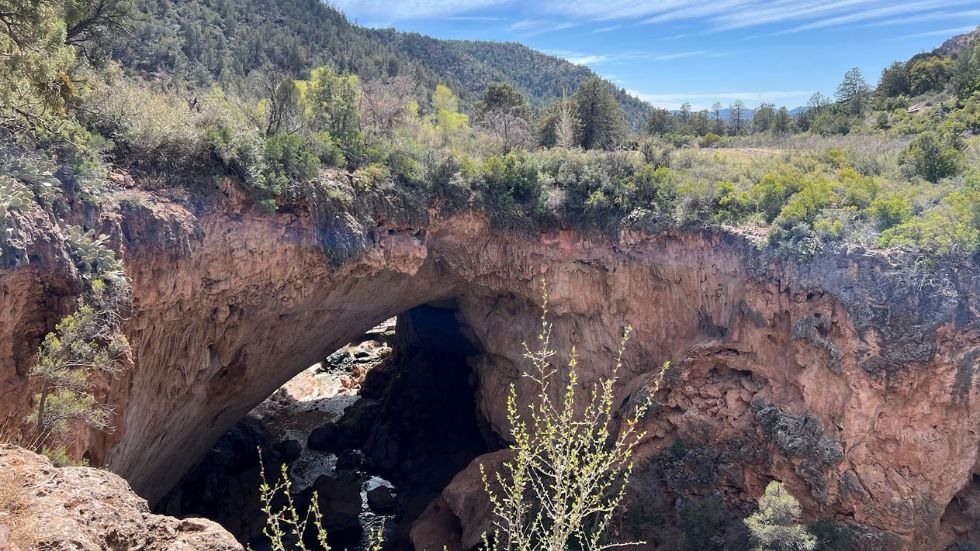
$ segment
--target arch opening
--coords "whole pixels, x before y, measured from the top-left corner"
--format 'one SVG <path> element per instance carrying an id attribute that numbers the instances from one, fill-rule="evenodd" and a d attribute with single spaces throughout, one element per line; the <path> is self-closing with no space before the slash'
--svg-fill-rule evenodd
<path id="1" fill-rule="evenodd" d="M 478 410 L 475 360 L 483 349 L 459 314 L 454 300 L 443 300 L 412 308 L 377 326 L 292 379 L 232 427 L 155 507 L 159 512 L 179 516 L 204 516 L 221 523 L 244 544 L 262 550 L 264 517 L 261 510 L 259 448 L 268 478 L 277 475 L 282 464 L 289 470 L 296 502 L 305 507 L 315 490 L 334 549 L 363 549 L 376 526 L 384 525 L 390 549 L 412 549 L 408 535 L 413 522 L 460 471 L 476 457 L 502 446 Z"/>

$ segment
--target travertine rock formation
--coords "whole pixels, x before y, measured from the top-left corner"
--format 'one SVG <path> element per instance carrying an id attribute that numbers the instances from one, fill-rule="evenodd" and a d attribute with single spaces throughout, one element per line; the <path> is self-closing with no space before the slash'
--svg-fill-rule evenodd
<path id="1" fill-rule="evenodd" d="M 132 281 L 135 306 L 124 328 L 133 350 L 133 367 L 105 390 L 119 411 L 116 433 L 83 441 L 94 461 L 103 460 L 150 500 L 160 497 L 227 428 L 289 378 L 384 319 L 421 304 L 452 299 L 482 355 L 473 362 L 480 386 L 478 407 L 498 433 L 505 434 L 504 392 L 517 375 L 524 342 L 538 331 L 541 278 L 548 283 L 557 347 L 579 349 L 585 385 L 608 373 L 624 324 L 634 325 L 621 385 L 624 406 L 644 397 L 657 367 L 668 359 L 675 365 L 649 419 L 640 462 L 657 462 L 667 447 L 682 439 L 692 460 L 711 460 L 712 484 L 732 502 L 750 503 L 773 477 L 781 480 L 800 498 L 810 519 L 834 516 L 868 527 L 878 540 L 920 549 L 939 549 L 954 536 L 940 521 L 957 492 L 969 490 L 980 447 L 978 389 L 973 379 L 980 357 L 977 265 L 917 269 L 905 259 L 862 250 L 826 251 L 807 258 L 760 249 L 752 238 L 719 230 L 628 231 L 614 237 L 568 230 L 535 234 L 494 230 L 482 214 L 432 212 L 403 199 L 364 198 L 349 209 L 315 209 L 299 202 L 271 215 L 242 199 L 229 184 L 222 199 L 199 212 L 189 203 L 128 190 L 115 198 L 118 206 L 88 222 L 113 237 Z M 42 219 L 19 246 L 20 256 L 0 255 L 0 419 L 21 420 L 30 406 L 24 377 L 39 340 L 67 309 L 76 284 L 54 229 Z M 678 469 L 672 491 L 685 492 L 687 476 Z M 339 186 L 350 186 L 344 175 L 334 175 Z"/>
<path id="2" fill-rule="evenodd" d="M 145 500 L 136 495 L 122 478 L 107 471 L 84 467 L 56 468 L 48 459 L 21 448 L 0 446 L 0 501 L 0 523 L 8 527 L 0 530 L 0 549 L 17 549 L 8 546 L 19 540 L 23 549 L 98 551 L 109 549 L 139 549 L 149 551 L 211 550 L 230 551 L 243 549 L 230 534 L 215 523 L 205 519 L 179 519 L 151 514 Z M 14 541 L 4 542 L 8 536 Z"/>

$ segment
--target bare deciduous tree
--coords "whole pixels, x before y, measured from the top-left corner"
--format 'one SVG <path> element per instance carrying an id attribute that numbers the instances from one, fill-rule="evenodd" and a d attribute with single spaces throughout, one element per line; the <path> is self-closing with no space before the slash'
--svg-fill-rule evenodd
<path id="1" fill-rule="evenodd" d="M 413 98 L 415 87 L 414 81 L 409 76 L 398 76 L 391 78 L 363 82 L 360 108 L 364 127 L 380 135 L 390 135 L 395 127 L 403 123 L 409 113 L 409 105 Z"/>
<path id="2" fill-rule="evenodd" d="M 563 95 L 557 107 L 557 115 L 555 123 L 555 129 L 556 145 L 563 148 L 570 148 L 574 146 L 576 142 L 576 126 L 577 126 L 574 107 L 567 97 L 567 92 L 563 91 Z"/>
<path id="3" fill-rule="evenodd" d="M 526 148 L 530 146 L 532 139 L 532 133 L 530 123 L 525 119 L 502 110 L 494 110 L 484 114 L 480 123 L 481 127 L 501 140 L 505 152 L 520 148 Z"/>

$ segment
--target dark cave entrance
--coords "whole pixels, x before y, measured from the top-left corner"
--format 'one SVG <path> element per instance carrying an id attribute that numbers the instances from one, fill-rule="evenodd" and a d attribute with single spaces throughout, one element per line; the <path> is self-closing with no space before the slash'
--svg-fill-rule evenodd
<path id="1" fill-rule="evenodd" d="M 475 408 L 476 379 L 468 360 L 482 351 L 458 316 L 453 302 L 422 305 L 399 315 L 393 331 L 387 325 L 375 329 L 319 364 L 326 377 L 339 376 L 343 386 L 359 383 L 359 392 L 330 395 L 329 389 L 318 398 L 315 384 L 309 400 L 296 399 L 309 386 L 301 381 L 298 389 L 288 387 L 313 371 L 308 370 L 289 383 L 234 426 L 158 505 L 159 512 L 177 516 L 203 516 L 221 523 L 243 543 L 257 550 L 265 548 L 262 534 L 265 518 L 260 508 L 258 447 L 262 450 L 267 475 L 274 476 L 285 463 L 293 474 L 294 495 L 304 508 L 316 490 L 333 549 L 364 550 L 370 532 L 383 523 L 387 550 L 412 550 L 408 537 L 412 523 L 458 472 L 478 456 L 501 446 Z"/>

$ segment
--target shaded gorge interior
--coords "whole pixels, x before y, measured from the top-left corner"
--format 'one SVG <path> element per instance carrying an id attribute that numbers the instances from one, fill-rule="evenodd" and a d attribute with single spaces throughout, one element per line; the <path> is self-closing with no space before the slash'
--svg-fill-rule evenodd
<path id="1" fill-rule="evenodd" d="M 467 360 L 481 353 L 478 342 L 458 317 L 454 301 L 443 301 L 413 308 L 380 325 L 297 376 L 242 419 L 212 447 L 204 458 L 155 506 L 158 512 L 176 516 L 203 516 L 219 522 L 244 544 L 256 549 L 267 549 L 268 541 L 262 534 L 266 520 L 260 496 L 260 452 L 270 484 L 284 465 L 290 473 L 293 494 L 301 511 L 306 509 L 316 491 L 331 545 L 336 549 L 366 549 L 371 535 L 383 525 L 388 549 L 413 549 L 408 537 L 411 525 L 452 479 L 476 457 L 502 445 L 477 410 L 475 401 L 476 379 Z"/>

